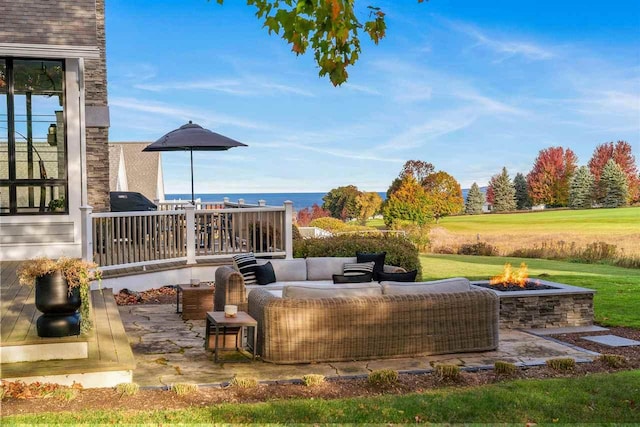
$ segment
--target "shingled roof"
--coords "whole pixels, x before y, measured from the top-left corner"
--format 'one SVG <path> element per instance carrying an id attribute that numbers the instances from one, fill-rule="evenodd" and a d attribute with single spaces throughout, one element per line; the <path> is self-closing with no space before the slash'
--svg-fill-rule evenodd
<path id="1" fill-rule="evenodd" d="M 118 142 L 116 143 L 109 143 L 109 167 L 110 191 L 132 191 L 141 193 L 151 200 L 164 200 L 164 187 L 163 182 L 161 157 L 159 152 L 141 152 L 151 142 Z"/>

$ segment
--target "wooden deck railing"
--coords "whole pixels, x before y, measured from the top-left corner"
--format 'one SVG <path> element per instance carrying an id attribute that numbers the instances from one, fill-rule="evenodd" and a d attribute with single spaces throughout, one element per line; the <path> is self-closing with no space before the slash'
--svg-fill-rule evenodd
<path id="1" fill-rule="evenodd" d="M 227 257 L 236 253 L 251 252 L 261 255 L 292 256 L 292 204 L 287 201 L 283 207 L 267 207 L 269 206 L 198 209 L 188 203 L 183 209 L 141 212 L 92 213 L 90 208 L 83 209 L 83 231 L 86 237 L 83 247 L 84 259 L 92 260 L 104 269 L 119 268 L 169 261 L 184 260 L 189 264 L 195 263 L 198 258 Z"/>

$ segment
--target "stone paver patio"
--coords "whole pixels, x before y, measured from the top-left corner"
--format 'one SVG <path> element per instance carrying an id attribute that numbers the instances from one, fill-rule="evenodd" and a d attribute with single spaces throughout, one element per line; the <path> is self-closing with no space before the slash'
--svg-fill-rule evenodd
<path id="1" fill-rule="evenodd" d="M 329 377 L 366 375 L 373 370 L 386 368 L 401 371 L 430 371 L 434 363 L 452 363 L 467 369 L 490 367 L 497 360 L 509 361 L 521 365 L 532 365 L 543 364 L 548 358 L 573 357 L 578 362 L 592 361 L 596 353 L 562 344 L 556 341 L 517 330 L 501 329 L 499 348 L 495 351 L 479 353 L 467 353 L 347 362 L 339 362 L 293 365 L 278 365 L 256 361 L 248 363 L 214 363 L 212 352 L 204 350 L 205 320 L 193 320 L 183 321 L 173 305 L 136 305 L 118 307 L 137 363 L 132 380 L 142 386 L 164 386 L 181 382 L 204 384 L 216 384 L 228 382 L 235 376 L 256 378 L 261 381 L 277 381 L 299 379 L 306 374 L 315 373 Z"/>

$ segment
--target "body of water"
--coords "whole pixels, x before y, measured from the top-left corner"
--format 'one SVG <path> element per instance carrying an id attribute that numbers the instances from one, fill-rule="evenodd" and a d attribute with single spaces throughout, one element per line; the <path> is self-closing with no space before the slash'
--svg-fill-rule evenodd
<path id="1" fill-rule="evenodd" d="M 238 193 L 216 194 L 197 193 L 195 197 L 200 199 L 204 202 L 222 201 L 227 196 L 231 202 L 236 202 L 240 199 L 244 199 L 245 203 L 252 204 L 257 204 L 259 200 L 265 200 L 268 206 L 279 206 L 283 205 L 284 201 L 289 200 L 293 202 L 293 206 L 295 210 L 300 210 L 309 207 L 309 208 L 315 204 L 322 206 L 323 202 L 322 198 L 328 193 Z M 191 200 L 191 194 L 165 194 L 165 200 L 177 200 L 175 199 L 187 200 Z M 386 197 L 386 193 L 380 191 L 380 195 L 384 200 Z"/>

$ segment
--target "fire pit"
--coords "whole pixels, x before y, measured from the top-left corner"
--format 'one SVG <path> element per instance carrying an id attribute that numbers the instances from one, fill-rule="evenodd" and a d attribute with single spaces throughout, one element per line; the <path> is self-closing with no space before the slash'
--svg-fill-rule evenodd
<path id="1" fill-rule="evenodd" d="M 528 277 L 527 265 L 523 263 L 518 271 L 514 271 L 510 264 L 506 264 L 503 273 L 487 281 L 472 282 L 473 286 L 490 289 L 500 297 L 500 326 L 504 328 L 552 328 L 576 326 L 590 326 L 593 322 L 593 300 L 594 290 L 558 283 L 537 279 L 533 280 Z"/>

